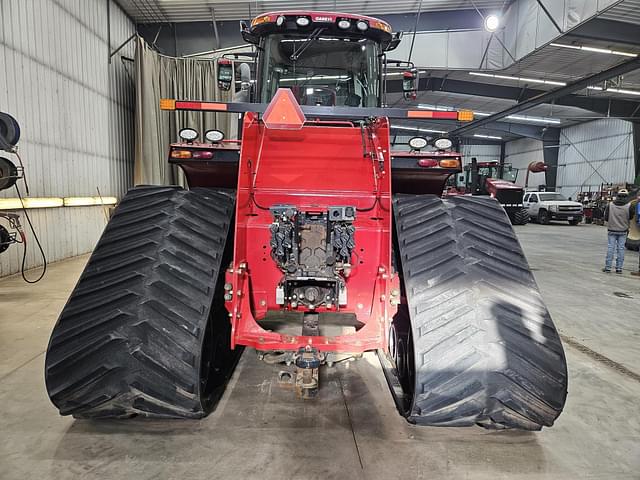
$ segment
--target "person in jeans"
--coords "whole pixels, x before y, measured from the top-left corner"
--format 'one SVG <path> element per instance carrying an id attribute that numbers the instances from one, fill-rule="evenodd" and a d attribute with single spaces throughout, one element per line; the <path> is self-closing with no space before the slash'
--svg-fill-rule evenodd
<path id="1" fill-rule="evenodd" d="M 629 229 L 629 222 L 633 216 L 634 212 L 632 205 L 627 206 L 629 192 L 625 189 L 618 190 L 618 192 L 615 200 L 606 207 L 604 216 L 608 229 L 608 247 L 606 257 L 605 266 L 602 272 L 611 273 L 614 252 L 616 257 L 616 273 L 621 275 L 623 266 L 626 240 Z"/>
<path id="2" fill-rule="evenodd" d="M 639 228 L 640 228 L 640 191 L 639 191 L 637 196 L 637 200 L 635 218 Z M 636 272 L 631 272 L 631 275 L 635 276 L 640 277 L 640 256 L 639 258 L 639 262 L 638 271 Z"/>

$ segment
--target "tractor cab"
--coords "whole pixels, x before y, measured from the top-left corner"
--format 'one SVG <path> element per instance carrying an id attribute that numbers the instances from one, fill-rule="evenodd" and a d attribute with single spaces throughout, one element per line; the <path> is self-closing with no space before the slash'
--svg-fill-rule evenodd
<path id="1" fill-rule="evenodd" d="M 399 36 L 392 35 L 390 25 L 383 21 L 370 17 L 341 13 L 292 11 L 265 14 L 256 18 L 243 31 L 244 39 L 258 47 L 258 58 L 255 100 L 260 103 L 269 103 L 280 87 L 291 89 L 298 103 L 303 106 L 378 107 L 382 105 L 383 79 L 382 73 L 384 52 L 395 48 L 400 40 Z"/>
<path id="2" fill-rule="evenodd" d="M 458 183 L 458 187 L 465 189 L 467 193 L 471 193 L 477 195 L 486 195 L 491 193 L 488 191 L 490 184 L 486 181 L 490 179 L 494 181 L 501 180 L 506 183 L 516 184 L 518 174 L 518 170 L 513 168 L 509 163 L 503 164 L 496 161 L 492 162 L 478 162 L 475 168 L 473 162 L 464 166 L 464 173 L 459 176 Z"/>

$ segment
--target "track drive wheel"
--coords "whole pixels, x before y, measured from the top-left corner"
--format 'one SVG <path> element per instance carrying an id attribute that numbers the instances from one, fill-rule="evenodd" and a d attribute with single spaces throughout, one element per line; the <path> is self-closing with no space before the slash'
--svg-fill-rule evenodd
<path id="1" fill-rule="evenodd" d="M 116 209 L 62 313 L 53 331 L 46 355 L 45 378 L 49 397 L 62 414 L 82 418 L 127 417 L 133 416 L 198 418 L 207 414 L 213 407 L 232 371 L 240 351 L 230 349 L 230 327 L 222 296 L 224 269 L 230 257 L 233 241 L 227 242 L 233 216 L 234 192 L 206 189 L 185 190 L 175 187 L 140 187 L 130 191 Z"/>
<path id="2" fill-rule="evenodd" d="M 395 246 L 406 303 L 400 306 L 392 324 L 389 356 L 379 355 L 399 410 L 411 423 L 439 426 L 459 426 L 478 425 L 488 428 L 512 428 L 535 430 L 552 425 L 563 409 L 567 392 L 567 369 L 562 345 L 506 214 L 496 200 L 460 196 L 444 200 L 432 195 L 416 196 L 401 195 L 394 198 Z"/>

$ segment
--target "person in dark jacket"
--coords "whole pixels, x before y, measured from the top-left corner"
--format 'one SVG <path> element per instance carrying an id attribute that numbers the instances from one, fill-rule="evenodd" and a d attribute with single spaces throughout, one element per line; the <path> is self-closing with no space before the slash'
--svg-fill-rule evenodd
<path id="1" fill-rule="evenodd" d="M 625 189 L 618 190 L 618 192 L 615 200 L 606 207 L 604 216 L 608 229 L 608 245 L 604 269 L 603 272 L 610 273 L 615 252 L 616 256 L 616 274 L 622 274 L 625 250 L 625 244 L 629 229 L 629 222 L 632 218 L 634 214 L 633 206 L 627 204 L 629 192 Z"/>
<path id="2" fill-rule="evenodd" d="M 639 230 L 640 228 L 640 190 L 637 195 L 637 199 L 635 216 L 635 220 L 637 223 Z M 635 276 L 640 277 L 640 256 L 639 258 L 639 262 L 638 271 L 636 272 L 631 272 L 631 275 Z"/>

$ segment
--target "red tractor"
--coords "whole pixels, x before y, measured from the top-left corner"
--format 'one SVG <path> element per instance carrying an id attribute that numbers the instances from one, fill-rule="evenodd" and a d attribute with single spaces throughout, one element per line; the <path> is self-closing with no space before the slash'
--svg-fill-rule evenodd
<path id="1" fill-rule="evenodd" d="M 469 164 L 465 165 L 464 172 L 460 177 L 458 192 L 481 196 L 489 196 L 496 199 L 503 207 L 513 225 L 526 225 L 529 221 L 529 214 L 523 203 L 524 188 L 516 184 L 518 171 L 514 169 L 511 164 L 501 164 L 497 161 L 487 162 L 478 162 L 474 157 Z"/>
<path id="2" fill-rule="evenodd" d="M 447 178 L 462 171 L 458 154 L 431 155 L 431 161 L 390 154 L 390 117 L 458 122 L 466 113 L 382 108 L 385 53 L 400 42 L 385 22 L 365 16 L 322 12 L 290 11 L 260 15 L 242 32 L 245 39 L 259 47 L 254 103 L 223 103 L 200 101 L 162 100 L 162 109 L 244 113 L 241 141 L 224 141 L 221 131 L 208 131 L 198 143 L 198 131 L 182 130 L 180 142 L 170 146 L 170 161 L 183 168 L 190 188 L 151 186 L 133 188 L 119 204 L 53 331 L 46 357 L 46 382 L 49 395 L 62 414 L 85 418 L 141 416 L 199 418 L 209 414 L 230 376 L 242 347 L 254 348 L 265 362 L 292 365 L 291 382 L 302 399 L 312 398 L 319 387 L 319 371 L 342 359 L 377 351 L 400 414 L 415 424 L 538 430 L 553 423 L 565 405 L 567 373 L 563 347 L 505 212 L 495 199 L 466 196 L 441 199 Z"/>

